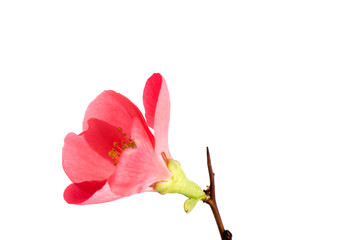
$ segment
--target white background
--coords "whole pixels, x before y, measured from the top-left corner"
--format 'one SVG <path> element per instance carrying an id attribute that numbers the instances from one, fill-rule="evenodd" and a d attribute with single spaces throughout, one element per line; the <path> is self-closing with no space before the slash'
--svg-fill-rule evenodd
<path id="1" fill-rule="evenodd" d="M 88 104 L 105 89 L 112 89 L 125 95 L 142 109 L 142 92 L 146 80 L 153 72 L 159 72 L 166 78 L 171 98 L 170 149 L 173 157 L 180 161 L 188 177 L 204 188 L 208 183 L 205 149 L 209 145 L 216 175 L 217 199 L 225 227 L 231 230 L 235 239 L 285 239 L 290 240 L 303 239 L 361 239 L 361 126 L 360 97 L 361 63 L 361 9 L 358 1 L 77 1 L 1 1 L 0 6 L 0 122 L 1 153 L 0 158 L 0 239 L 220 239 L 211 211 L 206 204 L 199 203 L 190 214 L 184 213 L 182 207 L 185 197 L 180 195 L 145 193 L 108 203 L 85 206 L 67 205 L 63 199 L 63 191 L 70 182 L 61 167 L 61 151 L 65 135 L 69 132 L 80 133 L 83 114 Z"/>

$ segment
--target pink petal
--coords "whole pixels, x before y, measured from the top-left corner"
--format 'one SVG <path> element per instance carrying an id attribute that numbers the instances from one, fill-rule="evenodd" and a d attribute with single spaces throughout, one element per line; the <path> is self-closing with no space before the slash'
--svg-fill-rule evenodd
<path id="1" fill-rule="evenodd" d="M 89 105 L 86 111 L 83 122 L 83 131 L 88 130 L 88 120 L 92 118 L 96 118 L 104 121 L 112 125 L 117 128 L 120 127 L 127 132 L 129 132 L 131 127 L 132 119 L 135 117 L 139 118 L 146 126 L 144 118 L 137 106 L 133 104 L 130 100 L 121 94 L 117 93 L 113 91 L 109 90 L 110 91 L 105 91 L 96 97 Z M 154 145 L 154 137 L 147 127 L 145 130 L 147 134 L 153 145 Z"/>
<path id="2" fill-rule="evenodd" d="M 103 157 L 96 151 L 87 144 L 86 135 L 94 129 L 91 129 L 79 135 L 70 132 L 65 138 L 62 154 L 62 162 L 64 171 L 72 182 L 97 181 L 101 181 L 106 179 L 112 174 L 114 170 L 114 166 L 112 161 Z M 111 144 L 109 147 L 111 151 Z"/>
<path id="3" fill-rule="evenodd" d="M 83 133 L 85 139 L 90 147 L 101 156 L 109 161 L 113 164 L 114 160 L 109 156 L 109 152 L 114 148 L 114 142 L 121 144 L 122 141 L 126 140 L 126 136 L 130 136 L 130 128 L 128 132 L 121 130 L 108 123 L 98 119 L 89 119 L 88 121 L 89 129 Z M 127 134 L 125 136 L 122 134 Z"/>
<path id="4" fill-rule="evenodd" d="M 162 82 L 162 76 L 158 73 L 154 73 L 148 80 L 146 83 L 143 93 L 143 102 L 145 109 L 145 116 L 149 127 L 150 127 L 154 129 L 154 118 L 158 100 L 159 94 L 161 88 Z"/>
<path id="5" fill-rule="evenodd" d="M 172 158 L 169 152 L 168 141 L 168 130 L 170 118 L 170 102 L 168 89 L 166 83 L 164 79 L 159 73 L 154 73 L 148 80 L 144 89 L 143 96 L 143 102 L 145 109 L 145 115 L 149 126 L 154 129 L 155 141 L 155 151 L 157 155 L 164 152 L 168 158 Z"/>
<path id="6" fill-rule="evenodd" d="M 109 179 L 110 189 L 116 194 L 123 197 L 149 190 L 149 186 L 155 182 L 167 179 L 170 177 L 170 173 L 161 157 L 156 155 L 152 145 L 143 129 L 142 124 L 137 118 L 133 118 L 132 137 L 136 144 L 136 149 L 128 148 L 123 152 L 116 167 L 114 174 Z"/>
<path id="7" fill-rule="evenodd" d="M 68 186 L 64 192 L 64 198 L 68 203 L 73 204 L 92 204 L 106 202 L 118 199 L 121 197 L 111 192 L 109 185 L 106 181 L 88 181 L 90 182 L 75 183 Z"/>

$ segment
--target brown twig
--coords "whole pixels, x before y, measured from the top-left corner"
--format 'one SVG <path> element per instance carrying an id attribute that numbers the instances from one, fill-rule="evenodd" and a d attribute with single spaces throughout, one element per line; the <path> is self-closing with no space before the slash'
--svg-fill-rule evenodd
<path id="1" fill-rule="evenodd" d="M 208 170 L 210 178 L 210 186 L 205 190 L 204 191 L 207 195 L 207 196 L 204 201 L 206 203 L 210 205 L 212 211 L 218 227 L 222 240 L 232 240 L 232 235 L 230 231 L 224 229 L 223 223 L 217 206 L 215 194 L 215 193 L 214 173 L 212 169 L 210 154 L 207 146 L 207 160 Z"/>

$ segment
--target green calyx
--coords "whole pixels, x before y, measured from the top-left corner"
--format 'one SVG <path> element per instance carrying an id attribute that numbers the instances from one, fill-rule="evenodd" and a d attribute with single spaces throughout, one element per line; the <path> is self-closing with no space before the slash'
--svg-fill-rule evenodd
<path id="1" fill-rule="evenodd" d="M 195 183 L 187 178 L 178 161 L 174 160 L 168 160 L 168 168 L 172 174 L 171 178 L 167 180 L 159 182 L 155 184 L 155 190 L 162 194 L 171 193 L 178 193 L 188 197 L 188 198 L 184 204 L 184 209 L 188 214 L 192 210 L 198 201 L 206 198 L 207 196 L 201 188 Z"/>

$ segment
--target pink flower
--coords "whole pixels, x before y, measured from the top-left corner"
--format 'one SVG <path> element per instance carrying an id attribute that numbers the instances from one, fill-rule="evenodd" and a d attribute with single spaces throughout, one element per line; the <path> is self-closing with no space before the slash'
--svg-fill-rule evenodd
<path id="1" fill-rule="evenodd" d="M 162 158 L 171 159 L 168 146 L 168 128 L 170 116 L 170 103 L 168 90 L 165 80 L 160 74 L 156 73 L 149 78 L 143 91 L 143 100 L 147 122 L 138 108 L 124 96 L 113 91 L 103 91 L 87 108 L 83 122 L 83 132 L 78 135 L 70 133 L 65 137 L 63 151 L 63 169 L 72 182 L 65 190 L 64 198 L 68 203 L 77 204 L 91 204 L 105 202 L 147 191 L 154 191 L 154 183 L 169 179 L 171 174 Z M 154 129 L 154 137 L 148 127 L 148 126 Z"/>

